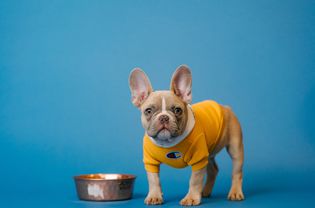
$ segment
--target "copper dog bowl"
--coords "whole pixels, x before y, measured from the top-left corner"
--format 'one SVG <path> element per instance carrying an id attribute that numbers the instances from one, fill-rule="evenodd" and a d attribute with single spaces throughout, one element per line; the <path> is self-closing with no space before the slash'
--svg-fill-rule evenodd
<path id="1" fill-rule="evenodd" d="M 78 197 L 82 200 L 97 201 L 102 201 L 123 200 L 129 199 L 132 197 L 135 178 L 137 178 L 133 175 L 125 174 L 104 174 L 98 173 L 100 174 L 91 174 L 75 176 L 74 179 L 76 187 Z"/>

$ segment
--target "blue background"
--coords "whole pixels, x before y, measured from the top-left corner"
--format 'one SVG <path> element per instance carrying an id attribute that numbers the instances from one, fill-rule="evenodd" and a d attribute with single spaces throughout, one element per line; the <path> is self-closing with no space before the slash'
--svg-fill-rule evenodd
<path id="1" fill-rule="evenodd" d="M 172 73 L 178 65 L 185 63 L 191 67 L 193 75 L 193 102 L 210 99 L 232 106 L 243 126 L 245 150 L 244 183 L 245 202 L 230 202 L 225 199 L 231 183 L 231 162 L 225 151 L 218 155 L 219 172 L 212 198 L 204 200 L 204 207 L 280 207 L 312 207 L 315 181 L 315 135 L 314 131 L 315 103 L 315 1 L 222 1 L 152 1 L 77 1 L 24 1 L 2 0 L 0 7 L 0 207 L 89 207 L 122 206 L 141 207 L 147 191 L 146 177 L 142 162 L 142 140 L 143 130 L 140 123 L 140 112 L 131 104 L 128 83 L 128 76 L 131 69 L 138 66 L 146 71 L 155 89 L 167 89 Z M 134 198 L 130 201 L 102 203 L 82 202 L 77 199 L 72 178 L 74 174 L 106 172 L 131 173 L 137 175 Z M 163 166 L 161 176 L 166 205 L 175 206 L 187 191 L 190 169 L 177 170 Z"/>

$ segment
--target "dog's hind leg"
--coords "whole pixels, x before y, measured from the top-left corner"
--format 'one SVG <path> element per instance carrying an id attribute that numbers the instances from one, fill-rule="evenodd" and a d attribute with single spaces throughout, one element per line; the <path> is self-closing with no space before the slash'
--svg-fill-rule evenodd
<path id="1" fill-rule="evenodd" d="M 211 158 L 210 157 L 208 162 L 207 169 L 207 175 L 206 182 L 203 188 L 202 195 L 204 197 L 209 197 L 211 195 L 215 181 L 217 175 L 219 170 L 214 157 Z"/>
<path id="2" fill-rule="evenodd" d="M 241 127 L 234 113 L 231 113 L 229 124 L 228 123 L 230 129 L 228 137 L 228 142 L 226 146 L 227 151 L 230 156 L 232 160 L 233 167 L 232 172 L 232 184 L 228 195 L 228 199 L 230 200 L 237 201 L 242 200 L 244 199 L 244 195 L 242 190 L 243 170 L 242 172 L 244 157 L 244 150 L 242 138 L 242 134 Z"/>

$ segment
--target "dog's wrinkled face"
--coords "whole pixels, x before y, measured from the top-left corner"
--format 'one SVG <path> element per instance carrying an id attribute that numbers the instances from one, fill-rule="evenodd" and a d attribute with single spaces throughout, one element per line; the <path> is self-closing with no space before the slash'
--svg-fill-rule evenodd
<path id="1" fill-rule="evenodd" d="M 175 138 L 184 132 L 188 120 L 187 104 L 191 102 L 191 72 L 187 66 L 182 65 L 177 69 L 173 75 L 171 83 L 171 89 L 168 91 L 153 91 L 149 80 L 143 71 L 137 68 L 132 71 L 130 75 L 129 82 L 132 95 L 132 103 L 139 108 L 142 114 L 141 118 L 142 124 L 148 135 L 157 141 L 170 142 Z"/>
<path id="2" fill-rule="evenodd" d="M 182 134 L 186 126 L 187 118 L 187 107 L 185 103 L 171 91 L 155 91 L 157 92 L 152 92 L 146 100 L 141 106 L 141 110 L 142 114 L 141 118 L 143 127 L 145 128 L 148 135 L 155 139 L 164 141 L 167 140 L 171 142 L 172 138 L 176 137 Z"/>

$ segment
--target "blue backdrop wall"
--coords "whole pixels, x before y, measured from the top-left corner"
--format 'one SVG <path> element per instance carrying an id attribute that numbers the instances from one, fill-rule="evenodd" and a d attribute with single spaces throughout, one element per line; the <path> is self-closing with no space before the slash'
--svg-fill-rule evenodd
<path id="1" fill-rule="evenodd" d="M 177 66 L 184 63 L 191 67 L 193 75 L 193 102 L 210 99 L 232 106 L 243 126 L 245 148 L 244 191 L 248 199 L 237 206 L 259 205 L 263 207 L 275 205 L 309 206 L 314 185 L 315 161 L 314 105 L 315 101 L 315 6 L 314 1 L 125 1 L 26 1 L 2 0 L 0 4 L 0 159 L 1 163 L 0 180 L 0 207 L 9 207 L 25 205 L 43 207 L 51 206 L 60 207 L 141 206 L 147 190 L 146 178 L 142 163 L 142 140 L 143 130 L 140 123 L 140 112 L 131 104 L 128 83 L 128 76 L 131 69 L 138 66 L 147 72 L 155 89 L 167 89 L 172 74 Z M 72 179 L 73 175 L 96 172 L 123 172 L 138 175 L 134 200 L 114 203 L 85 203 L 77 200 Z M 167 205 L 176 205 L 187 190 L 190 169 L 176 170 L 163 166 L 161 176 Z M 235 206 L 225 200 L 230 184 L 231 162 L 224 150 L 218 157 L 220 171 L 212 199 L 205 200 L 204 204 Z"/>

